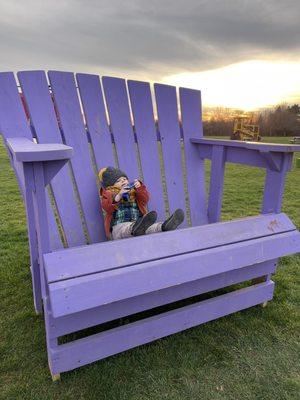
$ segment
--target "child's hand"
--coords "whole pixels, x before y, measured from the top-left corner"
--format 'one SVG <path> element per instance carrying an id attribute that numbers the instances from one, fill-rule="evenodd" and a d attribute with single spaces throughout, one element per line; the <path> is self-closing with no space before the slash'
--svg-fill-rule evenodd
<path id="1" fill-rule="evenodd" d="M 139 180 L 137 179 L 135 179 L 134 182 L 134 186 L 136 189 L 142 186 L 141 185 L 141 184 Z"/>
<path id="2" fill-rule="evenodd" d="M 131 190 L 127 188 L 126 187 L 125 185 L 124 187 L 122 187 L 119 193 L 115 196 L 114 200 L 115 202 L 119 202 L 121 200 L 122 196 L 125 193 L 127 193 Z"/>

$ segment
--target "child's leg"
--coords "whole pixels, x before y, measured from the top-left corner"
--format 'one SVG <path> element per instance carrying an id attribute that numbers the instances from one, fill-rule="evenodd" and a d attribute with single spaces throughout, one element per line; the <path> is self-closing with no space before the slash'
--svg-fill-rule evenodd
<path id="1" fill-rule="evenodd" d="M 160 232 L 162 231 L 162 225 L 163 223 L 162 222 L 158 222 L 153 224 L 146 230 L 147 231 L 144 233 L 149 234 Z"/>
<path id="2" fill-rule="evenodd" d="M 112 231 L 112 238 L 113 240 L 125 238 L 132 237 L 131 231 L 132 233 L 132 227 L 134 223 L 135 222 L 122 222 L 124 223 L 120 223 L 113 226 Z"/>

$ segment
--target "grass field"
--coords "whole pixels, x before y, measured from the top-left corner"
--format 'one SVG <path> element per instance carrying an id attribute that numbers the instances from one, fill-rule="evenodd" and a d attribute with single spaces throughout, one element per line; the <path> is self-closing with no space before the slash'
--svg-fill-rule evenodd
<path id="1" fill-rule="evenodd" d="M 2 143 L 0 143 L 0 217 L 1 231 L 0 274 L 1 290 L 0 351 L 1 355 L 0 398 L 10 400 L 82 399 L 87 400 L 161 400 L 228 399 L 245 400 L 256 399 L 269 400 L 299 399 L 300 387 L 299 304 L 300 300 L 299 279 L 300 255 L 282 258 L 274 279 L 276 283 L 274 300 L 264 309 L 258 306 L 143 346 L 62 375 L 61 382 L 52 383 L 47 363 L 43 317 L 35 315 L 32 301 L 26 226 L 24 209 L 15 178 Z M 224 201 L 222 219 L 229 219 L 258 213 L 262 196 L 264 170 L 229 164 L 226 168 Z M 295 169 L 295 161 L 293 170 L 288 174 L 283 209 L 300 229 L 300 169 Z M 287 138 L 275 138 L 277 142 L 288 142 Z"/>

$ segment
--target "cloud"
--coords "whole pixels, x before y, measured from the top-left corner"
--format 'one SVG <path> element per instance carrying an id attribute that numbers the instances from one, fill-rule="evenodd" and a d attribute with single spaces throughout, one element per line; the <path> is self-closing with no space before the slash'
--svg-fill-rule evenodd
<path id="1" fill-rule="evenodd" d="M 212 0 L 208 1 L 190 0 L 181 1 L 133 0 L 126 2 L 117 0 L 105 1 L 63 0 L 59 2 L 26 0 L 26 2 L 0 0 L 0 70 L 45 69 L 59 69 L 106 74 L 115 74 L 132 77 L 145 77 L 159 80 L 162 76 L 174 74 L 184 71 L 201 71 L 251 59 L 280 60 L 299 58 L 300 50 L 300 4 L 298 0 L 277 1 L 239 0 Z"/>

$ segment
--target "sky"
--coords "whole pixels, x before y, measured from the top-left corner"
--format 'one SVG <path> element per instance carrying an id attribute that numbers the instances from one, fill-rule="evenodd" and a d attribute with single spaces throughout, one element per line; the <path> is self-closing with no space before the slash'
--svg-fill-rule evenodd
<path id="1" fill-rule="evenodd" d="M 52 0 L 0 0 L 0 71 L 13 71 L 38 69 L 82 72 L 116 76 L 132 79 L 161 82 L 178 86 L 191 87 L 202 90 L 203 105 L 242 108 L 249 110 L 285 102 L 300 103 L 300 0 L 172 0 L 108 0 L 61 0 L 56 2 Z"/>

